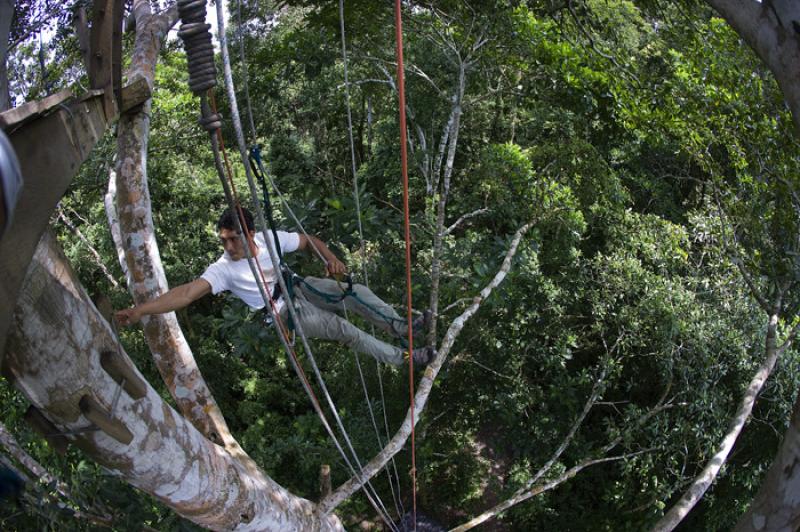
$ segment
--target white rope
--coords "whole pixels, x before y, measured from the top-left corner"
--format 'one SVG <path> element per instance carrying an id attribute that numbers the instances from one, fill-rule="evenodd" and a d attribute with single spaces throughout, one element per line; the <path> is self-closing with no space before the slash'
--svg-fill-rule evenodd
<path id="1" fill-rule="evenodd" d="M 220 0 L 216 4 L 218 24 L 218 36 L 223 63 L 225 84 L 228 95 L 232 120 L 242 161 L 253 201 L 253 205 L 262 228 L 264 239 L 273 265 L 280 264 L 273 240 L 268 236 L 263 211 L 258 201 L 258 193 L 248 161 L 246 146 L 240 120 L 228 52 L 222 4 Z M 354 468 L 320 410 L 318 412 L 326 429 L 353 475 L 357 476 L 359 471 L 363 473 L 363 468 L 317 366 L 311 349 L 293 305 L 291 301 L 286 301 L 286 308 L 294 324 L 324 395 L 339 428 L 358 467 L 358 471 Z M 392 530 L 396 529 L 383 503 L 371 483 L 367 482 L 364 487 L 364 492 L 373 507 Z M 278 323 L 280 318 L 273 315 L 271 301 L 262 287 L 260 291 L 266 307 L 272 316 L 273 321 L 296 372 L 300 373 Z M 289 293 L 282 275 L 277 275 L 277 281 L 284 295 Z M 312 403 L 316 403 L 305 380 L 300 378 L 312 399 Z M 245 244 L 248 261 L 254 269 L 249 251 L 249 245 Z M 260 274 L 255 278 L 258 284 Z"/>
<path id="2" fill-rule="evenodd" d="M 240 64 L 242 69 L 242 73 L 245 97 L 247 113 L 248 116 L 252 142 L 255 143 L 257 138 L 250 99 L 248 81 L 248 67 L 246 59 L 245 43 L 242 28 L 242 0 L 238 0 L 237 5 L 238 18 L 237 33 L 239 38 L 240 60 Z"/>
<path id="3" fill-rule="evenodd" d="M 339 15 L 345 96 L 347 116 L 348 135 L 353 183 L 353 193 L 356 210 L 361 256 L 361 267 L 365 285 L 369 288 L 369 279 L 366 264 L 366 248 L 363 229 L 358 182 L 354 141 L 349 83 L 344 10 L 344 0 L 339 0 Z M 355 358 L 369 413 L 380 450 L 384 447 L 384 442 L 380 434 L 375 418 L 368 389 L 363 374 L 358 353 Z M 397 476 L 398 493 L 396 493 L 391 474 L 387 464 L 385 469 L 398 517 L 402 518 L 403 513 L 399 499 L 399 476 Z M 386 419 L 385 398 L 383 394 L 382 381 L 380 386 L 381 398 L 381 406 L 383 410 L 384 419 Z M 377 370 L 378 378 L 381 379 L 381 369 L 378 364 Z M 397 475 L 394 457 L 392 457 L 392 464 Z M 387 423 L 386 438 L 387 445 L 389 440 Z M 342 305 L 347 320 L 346 308 L 343 302 Z M 375 333 L 373 325 L 372 330 L 373 337 Z"/>

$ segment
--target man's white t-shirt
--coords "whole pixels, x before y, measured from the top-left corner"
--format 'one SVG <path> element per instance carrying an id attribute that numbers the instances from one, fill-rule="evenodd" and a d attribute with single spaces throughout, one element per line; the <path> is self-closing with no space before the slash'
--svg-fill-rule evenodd
<path id="1" fill-rule="evenodd" d="M 211 264 L 201 276 L 211 285 L 212 291 L 215 295 L 224 291 L 229 291 L 253 309 L 262 309 L 265 304 L 246 258 L 234 261 L 230 257 L 226 251 L 215 263 Z M 254 239 L 258 249 L 257 260 L 264 274 L 264 278 L 267 282 L 267 293 L 271 296 L 277 279 L 277 275 L 262 234 L 258 232 Z M 299 234 L 277 231 L 278 239 L 282 253 L 289 253 L 297 250 L 300 242 Z M 276 302 L 276 310 L 281 310 L 283 303 L 283 298 Z M 273 235 L 269 232 L 269 237 L 274 240 Z"/>

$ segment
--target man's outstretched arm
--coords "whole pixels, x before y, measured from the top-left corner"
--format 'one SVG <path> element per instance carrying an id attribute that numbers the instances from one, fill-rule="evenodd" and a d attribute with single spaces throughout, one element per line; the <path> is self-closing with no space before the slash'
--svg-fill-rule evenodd
<path id="1" fill-rule="evenodd" d="M 315 249 L 323 256 L 326 262 L 326 274 L 332 276 L 343 275 L 347 273 L 347 269 L 343 262 L 333 253 L 321 239 L 311 235 L 302 234 L 299 234 L 300 239 L 298 249 L 303 250 L 308 249 L 312 251 Z"/>
<path id="2" fill-rule="evenodd" d="M 127 326 L 139 322 L 142 316 L 147 315 L 171 312 L 185 307 L 201 297 L 211 292 L 211 285 L 205 279 L 199 278 L 191 282 L 183 284 L 171 289 L 155 299 L 115 313 L 115 317 L 120 325 Z"/>

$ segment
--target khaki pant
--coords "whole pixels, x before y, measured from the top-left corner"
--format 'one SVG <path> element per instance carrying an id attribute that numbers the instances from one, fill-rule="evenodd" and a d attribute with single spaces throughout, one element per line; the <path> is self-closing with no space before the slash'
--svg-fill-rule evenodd
<path id="1" fill-rule="evenodd" d="M 407 332 L 407 325 L 394 309 L 379 298 L 365 285 L 353 284 L 353 291 L 364 304 L 352 297 L 346 297 L 341 302 L 333 303 L 314 293 L 299 282 L 295 287 L 295 307 L 300 324 L 307 337 L 338 341 L 358 352 L 368 354 L 381 362 L 397 366 L 404 364 L 405 350 L 382 341 L 356 327 L 348 321 L 339 316 L 336 312 L 345 312 L 359 315 L 373 325 L 393 335 L 403 337 Z M 342 294 L 342 287 L 334 279 L 305 277 L 304 282 L 320 292 L 336 296 Z M 289 312 L 285 304 L 280 312 L 281 318 L 285 320 Z"/>

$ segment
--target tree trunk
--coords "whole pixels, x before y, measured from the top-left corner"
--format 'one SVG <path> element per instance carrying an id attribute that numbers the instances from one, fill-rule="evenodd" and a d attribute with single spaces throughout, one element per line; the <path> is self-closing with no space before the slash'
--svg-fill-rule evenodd
<path id="1" fill-rule="evenodd" d="M 169 289 L 155 237 L 147 178 L 147 152 L 149 136 L 149 118 L 151 101 L 143 106 L 121 116 L 117 128 L 118 152 L 116 168 L 117 215 L 125 263 L 122 268 L 127 271 L 129 288 L 137 304 L 155 298 Z M 229 446 L 238 446 L 229 431 L 220 410 L 203 378 L 174 313 L 144 317 L 142 321 L 146 339 L 157 367 L 181 412 L 211 441 Z M 174 8 L 161 15 L 152 16 L 148 0 L 137 0 L 134 5 L 137 33 L 131 68 L 127 74 L 129 80 L 143 78 L 152 89 L 158 55 L 164 36 L 177 20 L 177 14 Z"/>
<path id="2" fill-rule="evenodd" d="M 157 392 L 146 383 L 82 288 L 51 234 L 46 233 L 39 245 L 27 274 L 15 314 L 6 354 L 6 372 L 33 405 L 39 409 L 86 454 L 134 486 L 154 496 L 183 516 L 204 527 L 217 530 L 340 530 L 341 526 L 336 517 L 319 517 L 312 503 L 291 494 L 269 478 L 245 455 L 237 449 L 229 451 L 211 442 L 160 398 Z M 112 353 L 125 378 L 121 387 L 103 365 L 103 353 Z"/>

